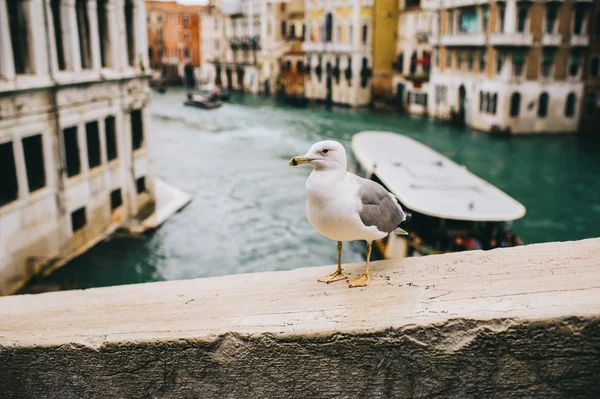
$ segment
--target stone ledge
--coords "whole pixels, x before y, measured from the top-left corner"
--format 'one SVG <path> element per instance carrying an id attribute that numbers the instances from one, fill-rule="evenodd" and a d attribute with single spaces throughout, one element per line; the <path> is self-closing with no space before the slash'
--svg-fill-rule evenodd
<path id="1" fill-rule="evenodd" d="M 532 397 L 595 397 L 600 391 L 600 304 L 600 238 L 573 242 L 541 244 L 514 248 L 376 262 L 370 287 L 350 290 L 343 281 L 326 286 L 315 279 L 331 271 L 332 267 L 145 284 L 0 298 L 0 390 L 9 397 L 201 397 L 205 398 L 296 397 Z M 344 266 L 351 276 L 362 272 L 363 263 Z"/>

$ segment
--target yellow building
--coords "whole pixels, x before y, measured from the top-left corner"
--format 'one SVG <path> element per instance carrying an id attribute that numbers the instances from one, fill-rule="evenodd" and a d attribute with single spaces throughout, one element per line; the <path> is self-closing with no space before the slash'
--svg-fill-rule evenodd
<path id="1" fill-rule="evenodd" d="M 391 93 L 392 65 L 395 55 L 395 37 L 397 25 L 397 0 L 364 0 L 330 1 L 308 0 L 305 7 L 306 29 L 304 47 L 306 62 L 305 90 L 307 98 L 322 101 L 357 106 L 370 104 L 372 93 L 385 95 Z"/>

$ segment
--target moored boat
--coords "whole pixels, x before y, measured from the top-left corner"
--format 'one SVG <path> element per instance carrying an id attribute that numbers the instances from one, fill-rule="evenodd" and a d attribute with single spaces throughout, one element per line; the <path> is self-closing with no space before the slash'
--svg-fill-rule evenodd
<path id="1" fill-rule="evenodd" d="M 410 234 L 406 236 L 390 235 L 376 245 L 384 258 L 394 258 L 477 249 L 489 249 L 522 244 L 521 240 L 512 230 L 512 221 L 523 217 L 526 211 L 524 206 L 491 184 L 478 177 L 456 163 L 417 141 L 397 133 L 376 131 L 367 131 L 355 134 L 352 139 L 352 150 L 355 161 L 355 172 L 360 176 L 374 180 L 383 185 L 398 198 L 404 208 L 412 215 L 405 228 Z"/>
<path id="2" fill-rule="evenodd" d="M 199 95 L 188 94 L 187 99 L 184 103 L 184 105 L 197 107 L 203 109 L 214 109 L 219 107 L 223 104 L 219 101 L 212 101 L 203 96 Z"/>

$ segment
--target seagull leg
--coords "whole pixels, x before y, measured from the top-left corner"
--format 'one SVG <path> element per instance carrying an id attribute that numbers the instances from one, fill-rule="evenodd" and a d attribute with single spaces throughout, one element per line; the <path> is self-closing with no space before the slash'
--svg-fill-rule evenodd
<path id="1" fill-rule="evenodd" d="M 366 255 L 366 269 L 365 274 L 352 279 L 348 281 L 350 288 L 359 287 L 363 287 L 368 285 L 370 281 L 370 259 L 372 247 L 372 242 L 367 242 Z"/>
<path id="2" fill-rule="evenodd" d="M 348 278 L 343 274 L 343 271 L 341 265 L 341 260 L 342 242 L 338 241 L 337 245 L 338 257 L 338 265 L 337 270 L 333 273 L 323 278 L 318 280 L 320 282 L 330 283 L 341 280 Z"/>

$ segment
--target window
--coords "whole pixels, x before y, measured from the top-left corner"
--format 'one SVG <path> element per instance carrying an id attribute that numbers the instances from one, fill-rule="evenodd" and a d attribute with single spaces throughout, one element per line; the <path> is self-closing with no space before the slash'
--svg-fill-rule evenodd
<path id="1" fill-rule="evenodd" d="M 587 115 L 594 115 L 598 106 L 597 103 L 597 98 L 595 93 L 588 93 L 586 96 L 585 107 L 585 111 Z"/>
<path id="2" fill-rule="evenodd" d="M 494 93 L 491 97 L 491 101 L 489 105 L 489 112 L 494 115 L 496 114 L 497 97 L 497 93 Z"/>
<path id="3" fill-rule="evenodd" d="M 284 67 L 284 71 L 286 71 L 291 72 L 292 70 L 292 63 L 289 59 L 284 65 L 285 65 Z"/>
<path id="4" fill-rule="evenodd" d="M 149 59 L 152 59 L 153 57 L 153 49 L 152 47 L 148 47 L 148 55 Z"/>
<path id="5" fill-rule="evenodd" d="M 190 56 L 190 52 L 189 48 L 185 47 L 187 48 L 184 48 L 184 56 L 185 58 L 189 58 Z"/>
<path id="6" fill-rule="evenodd" d="M 189 16 L 183 16 L 183 26 L 189 26 L 190 20 L 189 21 Z"/>
<path id="7" fill-rule="evenodd" d="M 326 17 L 325 28 L 325 42 L 331 42 L 332 38 L 332 32 L 333 18 L 331 13 L 328 13 Z"/>
<path id="8" fill-rule="evenodd" d="M 479 93 L 479 102 L 480 106 L 479 109 L 481 113 L 484 109 L 485 109 L 487 104 L 485 104 L 486 100 L 486 97 L 485 97 L 483 92 L 481 90 Z"/>
<path id="9" fill-rule="evenodd" d="M 575 109 L 576 99 L 575 93 L 571 92 L 567 97 L 567 99 L 565 105 L 565 116 L 568 117 L 573 117 L 575 113 Z"/>
<path id="10" fill-rule="evenodd" d="M 504 7 L 500 6 L 498 9 L 498 17 L 499 21 L 498 26 L 498 32 L 502 33 L 503 31 L 504 33 L 505 17 L 505 11 Z"/>
<path id="11" fill-rule="evenodd" d="M 446 67 L 449 68 L 452 66 L 452 56 L 450 52 L 448 51 L 446 55 Z"/>
<path id="12" fill-rule="evenodd" d="M 295 38 L 296 34 L 295 29 L 295 24 L 292 23 L 290 27 L 290 37 Z"/>
<path id="13" fill-rule="evenodd" d="M 448 29 L 448 33 L 453 33 L 454 29 L 453 24 L 454 20 L 453 16 L 454 14 L 452 10 L 449 10 L 447 14 L 448 19 L 447 23 Z"/>
<path id="14" fill-rule="evenodd" d="M 303 62 L 302 60 L 298 60 L 296 64 L 296 69 L 298 73 L 303 73 L 304 71 Z"/>
<path id="15" fill-rule="evenodd" d="M 127 51 L 128 57 L 128 62 L 130 66 L 135 66 L 135 42 L 134 31 L 135 33 L 134 9 L 132 0 L 125 0 L 124 11 L 125 16 L 126 34 Z"/>
<path id="16" fill-rule="evenodd" d="M 459 12 L 458 21 L 458 29 L 460 33 L 475 33 L 479 32 L 479 19 L 478 14 L 476 10 L 469 10 L 465 11 Z"/>
<path id="17" fill-rule="evenodd" d="M 77 21 L 77 26 L 79 38 L 79 45 L 81 60 L 81 65 L 82 69 L 87 69 L 92 68 L 91 44 L 90 42 L 91 38 L 87 5 L 87 0 L 76 0 L 75 4 Z"/>
<path id="18" fill-rule="evenodd" d="M 414 75 L 416 73 L 417 67 L 417 59 L 418 57 L 416 51 L 414 51 L 411 56 L 410 67 L 409 71 L 411 75 Z"/>
<path id="19" fill-rule="evenodd" d="M 143 143 L 143 127 L 142 110 L 133 110 L 130 114 L 131 122 L 132 146 L 133 150 L 141 148 Z"/>
<path id="20" fill-rule="evenodd" d="M 58 67 L 61 71 L 66 69 L 66 65 L 64 47 L 62 37 L 62 27 L 61 4 L 61 0 L 52 0 L 50 4 L 53 22 L 55 46 L 56 46 L 57 60 Z"/>
<path id="21" fill-rule="evenodd" d="M 468 71 L 472 71 L 473 70 L 474 56 L 472 52 L 469 52 L 467 56 L 467 69 Z"/>
<path id="22" fill-rule="evenodd" d="M 185 31 L 184 29 L 183 36 L 183 40 L 185 41 L 189 41 L 190 33 L 190 32 L 187 28 Z"/>
<path id="23" fill-rule="evenodd" d="M 527 17 L 528 9 L 524 7 L 520 7 L 518 11 L 517 20 L 517 32 L 522 33 L 524 33 L 526 28 Z"/>
<path id="24" fill-rule="evenodd" d="M 460 70 L 462 69 L 462 65 L 463 57 L 462 52 L 459 51 L 457 54 L 457 69 Z"/>
<path id="25" fill-rule="evenodd" d="M 516 117 L 519 115 L 520 111 L 520 105 L 521 97 L 520 93 L 516 92 L 512 94 L 510 102 L 510 116 L 512 117 Z"/>
<path id="26" fill-rule="evenodd" d="M 100 38 L 100 48 L 101 64 L 103 68 L 107 68 L 112 67 L 111 40 L 108 18 L 107 0 L 97 0 L 97 11 L 98 27 Z"/>
<path id="27" fill-rule="evenodd" d="M 513 76 L 518 77 L 522 75 L 524 67 L 524 56 L 521 54 L 517 54 L 513 55 Z"/>
<path id="28" fill-rule="evenodd" d="M 557 16 L 557 7 L 553 5 L 548 5 L 546 9 L 546 13 L 545 24 L 546 24 L 545 31 L 547 33 L 554 33 L 555 29 L 555 24 Z"/>
<path id="29" fill-rule="evenodd" d="M 577 76 L 579 72 L 579 68 L 580 60 L 579 54 L 572 54 L 570 59 L 569 68 L 569 74 L 572 78 Z"/>
<path id="30" fill-rule="evenodd" d="M 486 55 L 485 51 L 484 51 L 480 53 L 479 61 L 480 65 L 479 67 L 480 69 L 480 73 L 485 73 L 486 67 L 487 66 L 486 59 Z"/>
<path id="31" fill-rule="evenodd" d="M 552 55 L 549 53 L 544 53 L 542 60 L 542 69 L 541 73 L 543 77 L 548 78 L 551 76 L 552 70 Z"/>
<path id="32" fill-rule="evenodd" d="M 483 17 L 482 24 L 483 32 L 487 32 L 488 27 L 489 15 L 489 10 L 485 5 L 482 12 Z"/>
<path id="33" fill-rule="evenodd" d="M 580 35 L 584 33 L 583 31 L 583 27 L 585 19 L 585 9 L 581 7 L 576 7 L 575 9 L 573 25 L 573 33 L 576 35 Z"/>
<path id="34" fill-rule="evenodd" d="M 594 23 L 595 31 L 595 36 L 596 38 L 600 38 L 600 12 L 599 10 L 596 14 L 595 19 L 595 25 Z"/>
<path id="35" fill-rule="evenodd" d="M 548 104 L 549 98 L 548 94 L 545 92 L 540 95 L 539 99 L 538 112 L 538 117 L 543 118 L 547 116 L 548 108 Z"/>
<path id="36" fill-rule="evenodd" d="M 72 231 L 75 232 L 83 228 L 87 223 L 86 216 L 85 207 L 82 207 L 71 213 L 71 215 Z"/>
<path id="37" fill-rule="evenodd" d="M 116 189 L 112 191 L 111 191 L 110 195 L 111 211 L 113 211 L 120 207 L 123 203 L 121 189 Z"/>
<path id="38" fill-rule="evenodd" d="M 368 25 L 366 24 L 364 24 L 362 28 L 362 42 L 363 44 L 367 44 L 368 38 Z"/>
<path id="39" fill-rule="evenodd" d="M 592 77 L 599 77 L 600 75 L 600 57 L 597 56 L 592 58 L 591 63 L 590 73 Z"/>
<path id="40" fill-rule="evenodd" d="M 81 172 L 80 156 L 79 152 L 78 137 L 77 127 L 73 126 L 63 130 L 63 139 L 64 143 L 66 160 L 67 176 L 70 177 L 77 175 Z"/>
<path id="41" fill-rule="evenodd" d="M 284 19 L 282 22 L 281 20 L 281 35 L 282 37 L 286 37 L 287 33 L 287 23 Z"/>
<path id="42" fill-rule="evenodd" d="M 504 61 L 504 56 L 500 54 L 497 55 L 496 64 L 496 70 L 497 74 L 501 74 Z"/>
<path id="43" fill-rule="evenodd" d="M 93 121 L 85 124 L 86 137 L 89 169 L 97 167 L 101 164 L 101 154 L 99 132 L 98 121 Z"/>
<path id="44" fill-rule="evenodd" d="M 22 140 L 28 182 L 29 192 L 33 192 L 46 186 L 46 180 L 44 162 L 44 157 L 42 137 L 41 134 L 27 137 Z"/>
<path id="45" fill-rule="evenodd" d="M 22 0 L 13 0 L 5 2 L 7 9 L 10 35 L 13 54 L 14 69 L 16 74 L 27 74 L 34 73 L 33 62 L 30 52 L 29 43 L 30 37 L 28 28 L 29 24 L 28 12 L 29 2 Z"/>
<path id="46" fill-rule="evenodd" d="M 12 142 L 0 144 L 0 206 L 2 206 L 18 199 L 18 185 L 14 155 L 13 146 Z"/>
<path id="47" fill-rule="evenodd" d="M 146 191 L 145 177 L 141 177 L 136 180 L 136 189 L 138 194 L 142 193 Z"/>
<path id="48" fill-rule="evenodd" d="M 105 118 L 105 133 L 107 156 L 107 160 L 110 161 L 117 158 L 118 156 L 116 133 L 115 116 L 109 116 Z"/>

